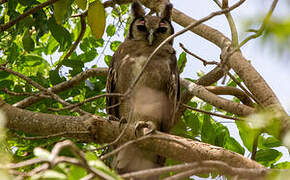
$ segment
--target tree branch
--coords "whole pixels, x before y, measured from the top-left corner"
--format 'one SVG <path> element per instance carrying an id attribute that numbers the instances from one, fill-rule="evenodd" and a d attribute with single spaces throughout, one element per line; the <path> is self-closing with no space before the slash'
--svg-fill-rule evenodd
<path id="1" fill-rule="evenodd" d="M 78 132 L 85 131 L 90 131 L 92 134 L 66 134 L 63 136 L 68 137 L 75 138 L 83 142 L 87 142 L 104 143 L 111 142 L 117 138 L 120 135 L 119 122 L 113 121 L 108 122 L 108 121 L 102 118 L 95 116 L 92 117 L 86 116 L 77 117 L 48 114 L 33 112 L 17 108 L 7 104 L 0 98 L 0 110 L 5 112 L 7 121 L 7 128 L 24 132 L 25 133 L 43 136 L 60 133 L 61 132 L 70 132 L 74 131 Z M 239 154 L 231 152 L 222 148 L 213 146 L 205 143 L 194 141 L 190 139 L 183 138 L 176 136 L 159 132 L 157 135 L 153 135 L 148 139 L 135 144 L 140 148 L 151 151 L 166 157 L 185 162 L 191 162 L 199 160 L 214 160 L 223 161 L 233 167 L 254 168 L 263 168 L 263 166 L 251 160 L 246 158 Z M 120 141 L 120 143 L 127 142 L 134 136 L 135 131 L 135 127 L 129 126 Z M 173 139 L 169 141 L 168 139 Z"/>
<path id="2" fill-rule="evenodd" d="M 30 15 L 45 7 L 54 3 L 58 1 L 59 0 L 49 0 L 36 6 L 25 12 L 16 18 L 4 24 L 0 25 L 0 32 L 7 30 L 9 28 L 14 25 L 21 20 Z"/>

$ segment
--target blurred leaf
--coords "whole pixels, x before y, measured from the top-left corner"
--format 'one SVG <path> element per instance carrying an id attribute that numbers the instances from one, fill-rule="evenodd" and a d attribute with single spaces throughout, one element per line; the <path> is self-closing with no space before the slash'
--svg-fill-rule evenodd
<path id="1" fill-rule="evenodd" d="M 77 166 L 75 166 L 74 165 L 70 167 L 68 174 L 68 180 L 78 180 L 87 175 L 87 173 L 85 169 Z"/>
<path id="2" fill-rule="evenodd" d="M 88 23 L 91 29 L 93 35 L 98 39 L 102 38 L 105 29 L 106 23 L 105 10 L 103 4 L 98 0 L 95 1 L 89 4 L 88 13 Z"/>
<path id="3" fill-rule="evenodd" d="M 32 180 L 41 179 L 57 180 L 67 179 L 66 175 L 62 173 L 58 172 L 54 170 L 47 170 L 42 172 L 41 172 L 31 177 Z"/>
<path id="4" fill-rule="evenodd" d="M 265 166 L 268 167 L 272 164 L 276 162 L 281 158 L 282 154 L 282 153 L 274 149 L 261 149 L 259 150 L 258 150 L 256 154 L 256 158 L 255 160 Z"/>
<path id="5" fill-rule="evenodd" d="M 87 0 L 75 0 L 74 3 L 76 3 L 80 9 L 85 10 L 86 10 L 87 4 Z"/>
<path id="6" fill-rule="evenodd" d="M 283 162 L 276 164 L 272 166 L 271 167 L 271 168 L 278 169 L 290 169 L 290 162 Z"/>
<path id="7" fill-rule="evenodd" d="M 180 73 L 182 73 L 187 62 L 187 57 L 185 52 L 183 52 L 179 55 L 178 62 L 178 68 Z M 180 69 L 181 68 L 183 69 Z"/>
<path id="8" fill-rule="evenodd" d="M 50 152 L 44 149 L 38 147 L 33 150 L 35 151 L 33 151 L 35 156 L 39 158 L 44 160 L 48 160 L 49 162 L 50 158 L 49 160 L 50 156 Z"/>
<path id="9" fill-rule="evenodd" d="M 1 70 L 0 73 L 0 79 L 4 79 L 8 77 L 10 74 L 11 73 L 6 72 Z"/>
<path id="10" fill-rule="evenodd" d="M 53 4 L 54 8 L 54 15 L 55 19 L 58 24 L 61 24 L 64 19 L 65 19 L 67 12 L 69 1 L 67 0 L 60 0 L 58 1 Z"/>

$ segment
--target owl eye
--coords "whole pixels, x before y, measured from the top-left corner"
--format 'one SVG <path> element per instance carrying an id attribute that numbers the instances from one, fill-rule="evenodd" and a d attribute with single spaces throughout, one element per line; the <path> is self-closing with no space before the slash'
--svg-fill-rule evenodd
<path id="1" fill-rule="evenodd" d="M 158 33 L 166 33 L 167 31 L 167 27 L 160 27 L 155 31 Z"/>
<path id="2" fill-rule="evenodd" d="M 147 29 L 145 25 L 137 25 L 137 29 L 140 31 L 144 32 L 148 30 Z"/>

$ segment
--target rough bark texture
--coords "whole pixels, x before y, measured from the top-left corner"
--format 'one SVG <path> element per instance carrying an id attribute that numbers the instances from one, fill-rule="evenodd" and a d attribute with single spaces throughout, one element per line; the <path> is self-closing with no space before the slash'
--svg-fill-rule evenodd
<path id="1" fill-rule="evenodd" d="M 26 133 L 43 136 L 60 133 L 67 132 L 69 133 L 63 136 L 76 138 L 83 142 L 87 142 L 106 143 L 111 142 L 117 138 L 120 132 L 119 123 L 117 122 L 108 122 L 107 120 L 97 117 L 81 117 L 63 116 L 40 113 L 30 111 L 17 108 L 7 104 L 0 98 L 0 110 L 6 114 L 7 123 L 7 127 L 14 130 L 18 130 Z M 225 149 L 189 139 L 163 133 L 158 133 L 151 137 L 137 143 L 137 146 L 143 149 L 152 151 L 156 153 L 179 161 L 190 162 L 198 160 L 220 160 L 234 167 L 253 168 L 264 168 L 263 166 L 239 154 L 225 150 Z M 120 142 L 126 142 L 132 139 L 129 137 L 134 137 L 135 127 L 129 127 L 126 131 Z M 76 133 L 82 131 L 89 131 L 92 133 L 84 134 L 78 134 Z"/>

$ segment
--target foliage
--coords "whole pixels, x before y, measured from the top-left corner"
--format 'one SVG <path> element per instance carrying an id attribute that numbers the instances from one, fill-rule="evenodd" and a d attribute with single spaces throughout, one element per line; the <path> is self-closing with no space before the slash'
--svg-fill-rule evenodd
<path id="1" fill-rule="evenodd" d="M 111 41 L 112 37 L 119 37 L 120 26 L 124 28 L 124 34 L 128 30 L 128 17 L 129 5 L 121 5 L 106 14 L 102 3 L 98 0 L 94 1 L 80 0 L 61 0 L 54 4 L 39 10 L 20 21 L 15 25 L 5 31 L 0 32 L 0 64 L 7 63 L 7 67 L 25 75 L 46 88 L 51 87 L 67 80 L 88 68 L 87 64 L 102 57 L 105 63 L 109 65 L 113 54 L 103 50 L 108 46 L 112 51 L 116 51 L 121 42 L 117 40 Z M 283 162 L 277 163 L 283 154 L 274 148 L 281 146 L 281 142 L 276 137 L 274 132 L 261 133 L 261 129 L 255 129 L 251 127 L 251 122 L 236 122 L 241 141 L 233 136 L 226 125 L 220 120 L 209 115 L 186 110 L 183 117 L 173 129 L 174 134 L 225 148 L 243 155 L 249 155 L 253 150 L 254 139 L 258 137 L 258 150 L 255 158 L 259 163 L 272 168 L 290 168 L 289 162 Z M 10 151 L 5 154 L 11 154 L 14 162 L 18 162 L 35 157 L 49 158 L 49 152 L 55 144 L 63 138 L 54 138 L 39 140 L 26 140 L 18 137 L 25 137 L 30 135 L 19 132 L 8 131 L 5 146 Z M 77 103 L 94 96 L 105 93 L 106 78 L 100 77 L 93 77 L 86 83 L 82 83 L 58 94 L 63 99 L 70 103 Z M 0 70 L 0 95 L 7 103 L 14 104 L 29 96 L 16 96 L 5 93 L 4 88 L 17 93 L 40 93 L 37 89 L 23 80 Z M 44 1 L 40 0 L 10 0 L 5 4 L 0 5 L 0 20 L 1 24 L 9 22 Z M 60 164 L 40 176 L 45 178 L 60 179 L 78 179 L 87 175 L 85 170 L 74 165 Z M 60 108 L 64 106 L 52 99 L 45 99 L 29 107 L 29 110 L 46 113 L 54 113 L 60 115 L 79 115 L 68 110 L 52 112 L 47 108 Z M 267 26 L 266 35 L 270 34 L 283 43 L 289 43 L 289 39 L 284 42 L 285 36 L 289 37 L 289 21 L 283 22 L 272 22 Z M 88 6 L 87 24 L 91 27 L 86 29 L 78 48 L 68 58 L 66 55 L 81 32 L 81 23 L 80 18 L 71 16 L 83 12 Z M 81 108 L 88 112 L 104 116 L 105 102 L 104 98 L 100 98 L 94 101 L 84 104 Z M 93 166 L 100 169 L 118 179 L 98 158 L 99 152 L 94 153 L 86 153 L 88 161 L 92 161 Z M 199 100 L 195 98 L 188 104 L 192 107 L 214 112 L 218 112 L 232 116 L 234 116 Z M 177 60 L 181 73 L 187 61 L 186 53 L 182 52 Z M 90 145 L 76 142 L 80 149 L 86 150 L 93 145 L 94 148 L 100 146 L 95 144 Z M 114 19 L 113 23 L 106 26 L 106 18 Z M 228 86 L 237 86 L 234 82 L 229 79 Z M 48 150 L 35 149 L 39 146 Z M 29 171 L 29 168 L 23 168 L 22 171 Z M 34 178 L 38 178 L 40 174 L 36 174 Z M 167 164 L 173 164 L 169 159 Z"/>

